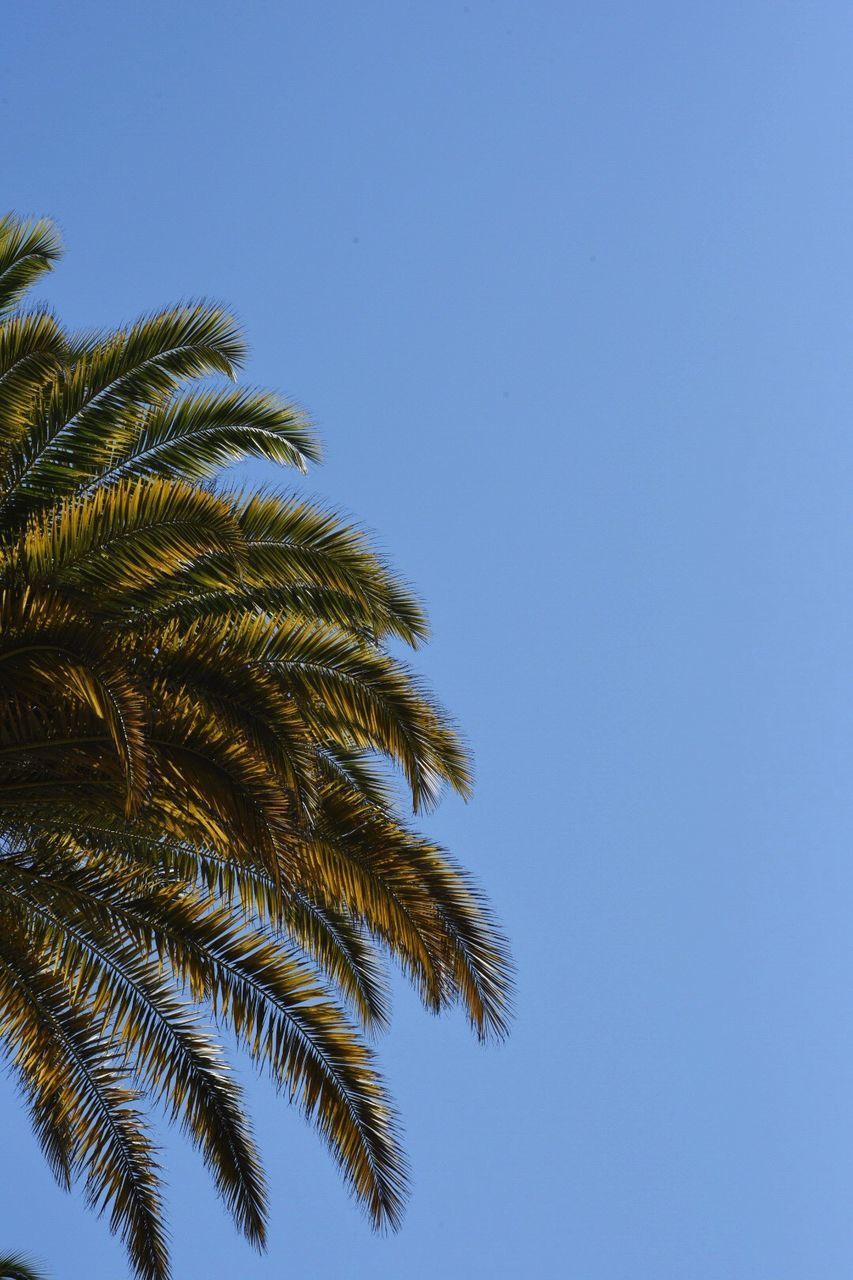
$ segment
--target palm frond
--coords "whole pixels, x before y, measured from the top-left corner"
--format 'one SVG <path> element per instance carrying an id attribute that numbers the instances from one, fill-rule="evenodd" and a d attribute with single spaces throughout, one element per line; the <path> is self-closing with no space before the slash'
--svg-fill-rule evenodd
<path id="1" fill-rule="evenodd" d="M 130 476 L 163 476 L 188 480 L 202 480 L 213 476 L 222 467 L 249 457 L 259 457 L 304 471 L 308 461 L 320 461 L 319 444 L 303 413 L 270 393 L 241 388 L 227 391 L 212 390 L 185 392 L 141 411 L 125 442 L 115 448 L 108 467 L 98 477 L 99 484 Z"/>
<path id="2" fill-rule="evenodd" d="M 297 584 L 334 590 L 372 610 L 379 636 L 392 633 L 413 646 L 428 638 L 429 628 L 422 606 L 408 587 L 394 575 L 360 529 L 349 524 L 337 514 L 297 498 L 268 494 L 252 494 L 245 498 L 235 497 L 235 509 L 247 548 L 247 578 L 257 585 Z"/>
<path id="3" fill-rule="evenodd" d="M 26 1258 L 22 1253 L 0 1255 L 0 1280 L 47 1280 L 45 1273 L 39 1271 L 30 1259 Z"/>
<path id="4" fill-rule="evenodd" d="M 37 279 L 51 268 L 61 255 L 61 243 L 56 227 L 48 219 L 28 220 L 8 214 L 0 218 L 0 314 L 13 307 Z"/>
<path id="5" fill-rule="evenodd" d="M 58 494 L 66 494 L 93 479 L 109 465 L 113 455 L 134 433 L 135 416 L 140 406 L 173 393 L 184 380 L 216 373 L 233 376 L 243 357 L 244 345 L 232 318 L 219 307 L 200 303 L 167 310 L 143 319 L 127 329 L 79 344 L 68 367 L 56 378 L 33 421 L 28 439 L 6 453 L 0 490 L 0 509 L 7 511 L 7 519 L 50 501 Z"/>
<path id="6" fill-rule="evenodd" d="M 264 1181 L 246 1119 L 240 1092 L 221 1048 L 147 952 L 154 940 L 150 923 L 144 916 L 145 893 L 153 890 L 132 877 L 128 882 L 67 856 L 57 857 L 56 845 L 47 857 L 39 857 L 34 868 L 6 861 L 0 880 L 0 892 L 29 922 L 31 939 L 36 934 L 53 970 L 67 983 L 76 1005 L 101 1021 L 108 1040 L 122 1048 L 133 1071 L 152 1097 L 164 1098 L 172 1114 L 203 1153 L 221 1196 L 248 1238 L 257 1245 L 264 1242 L 266 1209 Z"/>
<path id="7" fill-rule="evenodd" d="M 172 577 L 200 556 L 216 553 L 229 559 L 233 575 L 242 555 L 242 536 L 227 504 L 209 492 L 187 484 L 162 479 L 154 482 L 128 481 L 109 489 L 99 489 L 87 496 L 73 495 L 31 520 L 23 538 L 20 549 L 28 582 L 62 584 L 84 591 L 99 590 L 104 601 Z"/>
<path id="8" fill-rule="evenodd" d="M 8 316 L 0 321 L 0 453 L 22 443 L 38 410 L 40 394 L 58 372 L 66 347 L 65 337 L 57 322 L 49 312 L 42 310 Z"/>
<path id="9" fill-rule="evenodd" d="M 55 593 L 28 587 L 18 590 L 8 586 L 0 591 L 0 692 L 6 693 L 5 715 L 0 712 L 0 744 L 14 749 L 14 765 L 26 764 L 31 751 L 46 748 L 49 754 L 57 724 L 74 716 L 71 707 L 83 705 L 97 724 L 75 722 L 71 745 L 82 738 L 97 741 L 99 733 L 107 732 L 122 770 L 126 805 L 132 807 L 145 791 L 148 763 L 143 696 L 121 646 L 106 630 L 93 635 L 88 618 Z M 5 772 L 0 762 L 0 804 L 5 792 L 36 781 L 33 770 Z M 22 699 L 42 709 L 46 718 L 36 717 Z M 69 735 L 59 732 L 59 745 L 69 745 Z"/>
<path id="10" fill-rule="evenodd" d="M 42 1127 L 42 1116 L 60 1108 L 60 1123 L 68 1127 L 71 1171 L 83 1173 L 87 1201 L 98 1213 L 108 1211 L 111 1229 L 123 1237 L 139 1280 L 167 1280 L 168 1260 L 155 1153 L 141 1112 L 135 1105 L 139 1095 L 127 1082 L 120 1057 L 110 1047 L 102 1025 L 76 1008 L 59 976 L 40 959 L 25 936 L 6 927 L 0 934 L 0 964 L 3 1019 L 0 1032 L 11 1052 L 13 1066 L 30 1103 L 37 1133 Z"/>

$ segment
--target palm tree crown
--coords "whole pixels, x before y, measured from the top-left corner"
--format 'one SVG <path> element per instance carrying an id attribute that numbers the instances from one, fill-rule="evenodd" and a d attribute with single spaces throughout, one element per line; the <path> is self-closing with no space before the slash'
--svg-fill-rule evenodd
<path id="1" fill-rule="evenodd" d="M 174 307 L 107 334 L 68 335 L 46 309 L 22 307 L 22 296 L 60 254 L 51 223 L 0 219 L 0 1038 L 16 1073 L 45 1156 L 62 1185 L 81 1177 L 90 1202 L 123 1237 L 139 1277 L 161 1280 L 169 1273 L 158 1173 L 145 1106 L 158 1099 L 198 1147 L 236 1223 L 257 1246 L 264 1242 L 266 1202 L 263 1174 L 239 1092 L 218 1037 L 226 1030 L 313 1121 L 376 1226 L 398 1223 L 406 1176 L 394 1114 L 363 1035 L 388 1019 L 382 951 L 395 957 L 432 1011 L 460 1001 L 480 1038 L 505 1034 L 509 961 L 484 899 L 447 853 L 415 831 L 401 814 L 387 766 L 402 771 L 416 812 L 433 804 L 445 783 L 465 795 L 471 784 L 466 753 L 446 716 L 412 672 L 389 652 L 389 640 L 416 647 L 428 633 L 422 608 L 355 527 L 292 494 L 235 491 L 215 482 L 221 466 L 252 455 L 302 469 L 319 451 L 302 413 L 270 393 L 211 383 L 211 374 L 233 379 L 244 352 L 240 333 L 221 308 L 204 304 Z"/>

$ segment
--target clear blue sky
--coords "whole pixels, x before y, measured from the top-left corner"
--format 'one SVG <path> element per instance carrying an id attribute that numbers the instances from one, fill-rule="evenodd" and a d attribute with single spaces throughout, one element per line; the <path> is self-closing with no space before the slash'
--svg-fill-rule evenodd
<path id="1" fill-rule="evenodd" d="M 69 255 L 45 291 L 70 324 L 108 324 L 185 296 L 209 295 L 232 303 L 251 335 L 250 380 L 281 388 L 311 408 L 329 458 L 305 486 L 362 517 L 428 601 L 437 637 L 420 663 L 475 745 L 478 785 L 472 804 L 446 803 L 429 824 L 486 883 L 513 942 L 519 970 L 519 1016 L 508 1046 L 483 1051 L 458 1019 L 431 1020 L 403 990 L 381 1053 L 406 1121 L 415 1195 L 399 1237 L 373 1238 L 310 1130 L 261 1084 L 250 1089 L 275 1195 L 269 1254 L 258 1258 L 233 1232 L 192 1152 L 169 1139 L 175 1280 L 404 1280 L 564 1276 L 585 1280 L 847 1280 L 853 1269 L 853 11 L 848 3 L 513 0 L 251 0 L 27 2 L 7 6 L 0 57 L 4 204 L 59 219 Z M 0 1243 L 37 1252 L 59 1280 L 122 1280 L 124 1256 L 105 1228 L 52 1186 L 8 1082 L 1 1083 Z"/>

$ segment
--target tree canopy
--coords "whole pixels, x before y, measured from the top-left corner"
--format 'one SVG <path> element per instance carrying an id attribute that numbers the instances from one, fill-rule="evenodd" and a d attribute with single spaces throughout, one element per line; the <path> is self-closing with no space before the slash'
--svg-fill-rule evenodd
<path id="1" fill-rule="evenodd" d="M 149 1104 L 160 1102 L 200 1151 L 235 1222 L 256 1246 L 264 1243 L 268 1200 L 259 1155 L 222 1039 L 233 1038 L 313 1122 L 375 1226 L 398 1224 L 407 1182 L 397 1120 L 365 1035 L 388 1023 L 386 956 L 396 959 L 430 1011 L 460 1004 L 482 1040 L 506 1034 L 510 987 L 508 951 L 482 894 L 447 852 L 417 831 L 400 807 L 395 776 L 404 778 L 414 813 L 433 806 L 445 785 L 467 796 L 472 782 L 467 753 L 450 719 L 397 651 L 427 638 L 427 622 L 418 600 L 352 522 L 293 493 L 235 489 L 220 478 L 224 465 L 255 456 L 303 471 L 320 453 L 305 414 L 275 394 L 234 384 L 246 350 L 239 328 L 222 308 L 204 303 L 171 307 L 114 332 L 69 334 L 49 310 L 25 305 L 26 292 L 60 256 L 55 227 L 10 216 L 0 220 L 0 1035 L 51 1170 L 65 1187 L 80 1178 L 92 1207 L 107 1214 L 142 1280 L 165 1280 L 169 1258 Z"/>

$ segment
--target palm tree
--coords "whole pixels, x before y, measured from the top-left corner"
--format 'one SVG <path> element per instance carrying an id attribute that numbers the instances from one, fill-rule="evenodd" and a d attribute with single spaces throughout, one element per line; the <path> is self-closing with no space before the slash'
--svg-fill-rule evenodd
<path id="1" fill-rule="evenodd" d="M 264 1178 L 243 1103 L 219 1038 L 226 1031 L 315 1124 L 376 1226 L 397 1225 L 406 1188 L 396 1118 L 363 1036 L 388 1022 L 384 953 L 397 960 L 431 1011 L 460 1002 L 480 1039 L 505 1034 L 509 999 L 509 958 L 484 899 L 451 857 L 404 819 L 390 767 L 403 774 L 415 812 L 433 805 L 445 783 L 465 796 L 471 787 L 467 755 L 446 715 L 389 645 L 417 646 L 428 634 L 423 610 L 355 526 L 294 494 L 237 491 L 216 480 L 223 465 L 256 456 L 303 470 L 319 451 L 305 416 L 273 394 L 211 382 L 236 375 L 244 348 L 235 324 L 218 306 L 176 306 L 108 334 L 68 335 L 47 309 L 22 307 L 21 297 L 60 255 L 51 223 L 0 219 L 0 1033 L 49 1165 L 63 1186 L 81 1177 L 90 1203 L 123 1238 L 138 1276 L 158 1280 L 169 1274 L 161 1198 L 146 1104 L 158 1099 L 198 1147 L 234 1220 L 255 1245 L 264 1245 L 266 1211 Z"/>

